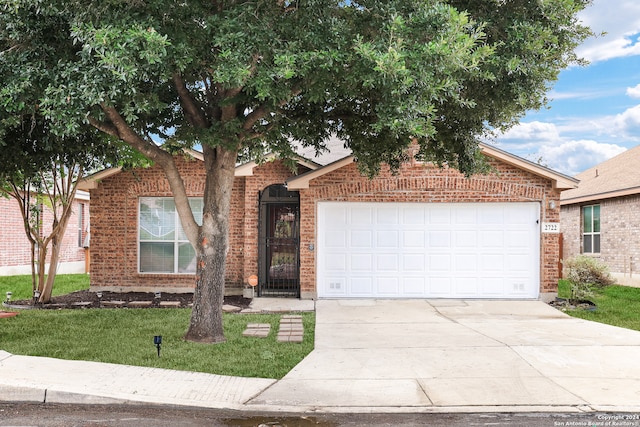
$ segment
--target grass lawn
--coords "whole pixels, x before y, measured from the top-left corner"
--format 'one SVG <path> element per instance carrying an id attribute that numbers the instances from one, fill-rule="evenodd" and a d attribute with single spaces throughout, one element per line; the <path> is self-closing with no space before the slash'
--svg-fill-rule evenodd
<path id="1" fill-rule="evenodd" d="M 224 314 L 224 326 L 227 342 L 220 344 L 203 344 L 188 342 L 182 339 L 189 325 L 190 309 L 75 309 L 70 310 L 22 310 L 18 316 L 0 319 L 0 349 L 16 354 L 75 360 L 83 360 L 211 373 L 246 377 L 281 378 L 313 350 L 314 342 L 315 313 L 303 313 L 304 339 L 302 344 L 277 342 L 276 337 L 281 314 Z M 18 293 L 16 285 L 21 281 L 14 276 L 8 279 L 0 276 L 0 295 L 4 301 L 4 291 L 11 290 L 14 294 L 13 299 L 30 298 L 31 289 L 30 278 L 26 276 L 28 291 L 27 295 L 15 297 Z M 248 323 L 271 323 L 271 332 L 267 338 L 242 337 Z M 154 335 L 163 335 L 161 357 L 158 357 L 153 341 Z M 78 287 L 65 292 L 87 288 L 80 280 L 75 282 Z M 74 281 L 76 275 L 70 275 L 69 281 Z"/>
<path id="2" fill-rule="evenodd" d="M 597 311 L 572 310 L 568 310 L 567 314 L 576 317 L 612 325 L 640 331 L 640 288 L 636 288 L 613 285 L 600 290 L 596 290 L 593 301 L 597 306 Z M 559 296 L 565 298 L 570 297 L 568 281 L 561 280 L 559 284 Z"/>
<path id="3" fill-rule="evenodd" d="M 4 276 L 0 277 L 0 300 L 5 301 L 6 297 L 6 292 L 12 292 L 12 300 L 15 301 L 33 298 L 32 283 L 31 275 L 17 275 L 15 276 Z M 80 290 L 89 289 L 89 275 L 85 274 L 65 274 L 56 276 L 52 296 L 61 295 Z"/>

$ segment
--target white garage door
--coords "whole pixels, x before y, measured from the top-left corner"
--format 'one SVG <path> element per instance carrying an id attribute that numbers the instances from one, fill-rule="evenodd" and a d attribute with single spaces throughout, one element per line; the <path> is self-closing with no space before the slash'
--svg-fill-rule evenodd
<path id="1" fill-rule="evenodd" d="M 375 203 L 319 202 L 318 207 L 317 252 L 318 270 L 317 275 L 318 297 L 329 298 L 537 298 L 539 293 L 539 262 L 540 232 L 539 203 Z"/>

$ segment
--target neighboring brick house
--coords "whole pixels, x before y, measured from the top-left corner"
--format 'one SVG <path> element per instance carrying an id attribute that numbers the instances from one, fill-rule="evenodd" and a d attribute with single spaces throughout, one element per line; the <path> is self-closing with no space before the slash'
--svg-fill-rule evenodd
<path id="1" fill-rule="evenodd" d="M 0 218 L 2 218 L 2 239 L 0 239 L 0 276 L 31 274 L 31 248 L 24 229 L 22 215 L 17 201 L 12 198 L 0 197 Z M 57 273 L 82 273 L 87 272 L 88 264 L 86 258 L 86 251 L 85 246 L 89 224 L 89 206 L 90 202 L 88 193 L 80 191 L 73 203 L 72 214 L 63 238 L 60 254 L 60 262 Z M 49 234 L 52 226 L 52 212 L 43 204 L 42 216 L 43 234 Z"/>
<path id="2" fill-rule="evenodd" d="M 564 259 L 581 254 L 596 257 L 605 263 L 619 283 L 639 286 L 640 280 L 640 145 L 620 154 L 575 176 L 580 182 L 578 188 L 563 192 L 561 199 L 561 227 L 564 239 Z"/>
<path id="3" fill-rule="evenodd" d="M 258 296 L 275 295 L 309 298 L 535 298 L 551 296 L 558 290 L 559 234 L 542 232 L 543 223 L 558 224 L 560 191 L 577 186 L 573 179 L 484 144 L 482 150 L 495 172 L 466 178 L 456 170 L 415 162 L 404 164 L 396 176 L 384 168 L 372 181 L 361 175 L 349 154 L 327 165 L 325 160 L 299 158 L 297 175 L 275 159 L 259 165 L 252 163 L 238 165 L 233 189 L 226 277 L 227 293 L 240 293 L 254 274 L 258 277 Z M 91 192 L 92 254 L 91 288 L 95 290 L 139 291 L 192 291 L 194 284 L 193 251 L 180 229 L 168 184 L 158 166 L 134 171 L 106 170 L 86 179 L 80 187 Z M 176 159 L 197 218 L 204 184 L 204 167 L 196 152 L 191 159 L 182 156 Z"/>

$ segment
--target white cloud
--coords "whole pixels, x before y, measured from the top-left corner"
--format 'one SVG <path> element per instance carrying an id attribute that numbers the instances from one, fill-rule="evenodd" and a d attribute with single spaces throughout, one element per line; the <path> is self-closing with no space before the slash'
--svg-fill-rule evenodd
<path id="1" fill-rule="evenodd" d="M 580 139 L 574 139 L 562 136 L 556 124 L 537 121 L 522 123 L 514 127 L 507 132 L 497 137 L 496 141 L 501 148 L 512 153 L 542 164 L 550 168 L 571 176 L 583 171 L 626 150 L 626 148 L 615 144 L 603 143 L 594 140 Z"/>
<path id="2" fill-rule="evenodd" d="M 626 93 L 629 97 L 636 98 L 640 98 L 640 84 L 636 85 L 638 86 L 627 88 Z"/>
<path id="3" fill-rule="evenodd" d="M 502 134 L 501 138 L 509 140 L 510 139 L 525 139 L 529 140 L 533 139 L 538 140 L 550 140 L 559 139 L 560 136 L 554 123 L 548 123 L 537 121 L 527 122 L 521 123 L 509 129 L 506 133 Z"/>
<path id="4" fill-rule="evenodd" d="M 636 105 L 620 114 L 616 115 L 613 121 L 614 125 L 622 134 L 631 139 L 636 140 L 640 139 L 640 105 Z"/>
<path id="5" fill-rule="evenodd" d="M 605 35 L 589 39 L 575 51 L 582 57 L 592 62 L 627 56 L 640 55 L 640 3 L 636 0 L 618 0 L 614 2 L 610 0 L 594 0 L 593 4 L 585 9 L 580 15 L 582 22 L 590 27 L 597 35 L 605 31 Z"/>
<path id="6" fill-rule="evenodd" d="M 555 145 L 543 145 L 535 155 L 539 158 L 551 168 L 572 176 L 608 159 L 617 155 L 626 150 L 625 148 L 614 144 L 606 144 L 591 140 L 571 140 Z"/>

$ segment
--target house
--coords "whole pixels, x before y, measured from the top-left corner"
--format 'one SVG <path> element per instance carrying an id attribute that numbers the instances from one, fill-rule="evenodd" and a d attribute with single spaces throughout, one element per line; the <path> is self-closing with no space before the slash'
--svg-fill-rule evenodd
<path id="1" fill-rule="evenodd" d="M 581 173 L 575 177 L 580 180 L 579 187 L 563 192 L 561 198 L 561 227 L 563 233 L 564 259 L 580 254 L 596 257 L 607 265 L 615 279 L 622 284 L 640 286 L 640 145 L 620 154 Z"/>
<path id="2" fill-rule="evenodd" d="M 559 194 L 578 185 L 574 179 L 492 147 L 481 144 L 482 150 L 494 172 L 467 178 L 455 170 L 414 161 L 403 165 L 396 175 L 384 168 L 373 180 L 360 175 L 353 157 L 346 153 L 335 159 L 298 157 L 296 174 L 275 158 L 260 165 L 252 162 L 237 166 L 233 189 L 225 293 L 240 293 L 254 275 L 258 277 L 257 296 L 272 295 L 317 298 L 553 298 L 559 276 Z M 108 169 L 85 179 L 80 186 L 91 193 L 92 253 L 91 287 L 95 290 L 189 292 L 194 286 L 194 252 L 181 231 L 168 183 L 159 167 L 127 171 Z M 195 213 L 200 212 L 205 175 L 199 153 L 176 158 Z"/>
<path id="3" fill-rule="evenodd" d="M 0 239 L 0 276 L 31 274 L 31 247 L 23 226 L 23 220 L 18 202 L 13 199 L 0 196 L 0 218 L 2 218 L 2 239 Z M 88 272 L 88 252 L 86 247 L 89 223 L 89 193 L 79 191 L 73 203 L 72 212 L 66 231 L 64 235 L 60 252 L 60 262 L 57 272 L 61 274 L 70 273 L 83 273 Z M 43 204 L 41 221 L 44 235 L 50 234 L 52 223 L 52 212 Z"/>

